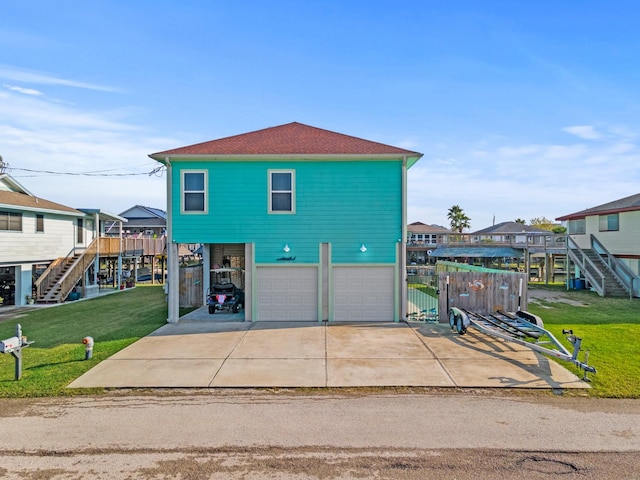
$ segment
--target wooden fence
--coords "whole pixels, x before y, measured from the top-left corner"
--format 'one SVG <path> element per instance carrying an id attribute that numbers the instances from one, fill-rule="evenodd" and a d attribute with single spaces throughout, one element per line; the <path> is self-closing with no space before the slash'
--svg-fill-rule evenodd
<path id="1" fill-rule="evenodd" d="M 203 268 L 202 263 L 198 265 L 179 267 L 179 303 L 180 307 L 200 307 L 204 304 L 202 283 L 203 279 Z"/>
<path id="2" fill-rule="evenodd" d="M 438 273 L 439 297 L 439 321 L 445 321 L 448 317 L 447 307 L 456 307 L 482 314 L 492 313 L 498 310 L 513 312 L 527 309 L 527 279 L 525 273 L 500 273 L 474 272 L 442 272 Z"/>

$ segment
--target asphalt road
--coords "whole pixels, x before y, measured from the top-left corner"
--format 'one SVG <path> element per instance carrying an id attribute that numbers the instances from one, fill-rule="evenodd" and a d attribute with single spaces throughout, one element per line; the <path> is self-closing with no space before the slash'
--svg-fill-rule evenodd
<path id="1" fill-rule="evenodd" d="M 96 397 L 0 400 L 0 479 L 142 478 L 149 479 L 243 479 L 264 478 L 293 479 L 404 478 L 490 479 L 513 478 L 593 478 L 640 479 L 640 401 L 557 397 L 541 395 L 521 396 L 486 393 L 465 394 L 432 392 L 385 394 L 357 391 L 343 393 L 239 391 L 166 391 L 144 395 L 119 392 Z"/>

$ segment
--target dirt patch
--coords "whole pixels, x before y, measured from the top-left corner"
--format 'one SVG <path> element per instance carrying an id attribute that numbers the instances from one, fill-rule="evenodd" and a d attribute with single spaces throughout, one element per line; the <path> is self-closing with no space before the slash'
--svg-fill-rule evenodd
<path id="1" fill-rule="evenodd" d="M 588 306 L 588 304 L 584 302 L 570 298 L 569 294 L 556 291 L 552 291 L 543 289 L 529 288 L 528 295 L 529 302 L 535 303 L 544 307 L 543 303 L 565 303 L 573 306 L 584 307 Z"/>

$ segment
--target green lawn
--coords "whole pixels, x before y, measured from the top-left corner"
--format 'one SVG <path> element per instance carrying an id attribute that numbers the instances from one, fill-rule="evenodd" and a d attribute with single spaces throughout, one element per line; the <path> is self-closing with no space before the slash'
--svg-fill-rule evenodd
<path id="1" fill-rule="evenodd" d="M 16 323 L 21 323 L 23 332 L 34 344 L 23 350 L 23 378 L 19 381 L 14 381 L 14 359 L 10 354 L 0 355 L 0 397 L 31 397 L 95 393 L 103 390 L 71 390 L 65 388 L 70 382 L 106 358 L 165 324 L 167 315 L 165 297 L 161 286 L 139 286 L 134 289 L 88 300 L 68 303 L 60 306 L 33 310 L 17 320 L 0 323 L 0 340 L 14 336 Z M 583 338 L 583 347 L 590 351 L 589 363 L 597 368 L 598 373 L 591 376 L 593 383 L 589 394 L 596 397 L 640 398 L 640 299 L 606 299 L 587 291 L 567 291 L 562 287 L 545 287 L 568 295 L 571 299 L 581 302 L 586 306 L 574 306 L 559 302 L 538 304 L 529 302 L 529 310 L 541 317 L 550 331 L 562 341 L 562 328 L 573 329 L 575 334 Z M 85 361 L 82 339 L 86 336 L 93 336 L 95 343 L 93 359 Z"/>
<path id="2" fill-rule="evenodd" d="M 0 323 L 0 340 L 15 336 L 16 323 L 20 323 L 25 336 L 35 344 L 23 349 L 23 375 L 21 380 L 14 381 L 14 358 L 9 354 L 0 354 L 0 397 L 30 397 L 75 394 L 80 393 L 64 388 L 73 380 L 103 360 L 166 323 L 167 309 L 162 286 L 140 286 L 133 289 L 87 300 L 67 303 L 55 307 L 36 309 L 15 320 Z M 92 336 L 95 342 L 93 359 L 85 361 L 85 350 L 82 340 L 86 336 Z"/>
<path id="3" fill-rule="evenodd" d="M 552 332 L 559 340 L 563 340 L 562 329 L 572 329 L 576 335 L 583 339 L 583 350 L 590 350 L 589 363 L 597 369 L 597 375 L 590 375 L 593 389 L 588 394 L 598 397 L 627 398 L 640 398 L 640 299 L 619 299 L 603 298 L 592 292 L 584 290 L 578 291 L 572 290 L 567 292 L 563 286 L 545 288 L 551 291 L 561 292 L 572 300 L 582 303 L 585 306 L 576 306 L 560 302 L 529 303 L 528 309 L 543 319 L 546 328 Z M 571 351 L 571 346 L 567 341 L 566 346 Z"/>

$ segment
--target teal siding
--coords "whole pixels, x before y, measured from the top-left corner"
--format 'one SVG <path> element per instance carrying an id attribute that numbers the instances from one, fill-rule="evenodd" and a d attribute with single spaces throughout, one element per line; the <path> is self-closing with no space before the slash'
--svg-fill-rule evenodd
<path id="1" fill-rule="evenodd" d="M 174 162 L 173 167 L 173 238 L 180 243 L 255 243 L 256 263 L 275 263 L 282 257 L 296 257 L 295 263 L 318 263 L 320 242 L 332 243 L 332 263 L 394 263 L 396 259 L 396 246 L 402 231 L 401 204 L 402 200 L 401 165 L 399 161 L 290 162 L 264 161 L 240 162 Z M 296 177 L 296 214 L 268 214 L 268 169 L 294 169 Z M 180 173 L 182 169 L 208 170 L 208 214 L 180 214 Z M 358 250 L 364 241 L 368 251 L 363 254 Z M 289 253 L 282 252 L 286 243 L 291 249 Z"/>

